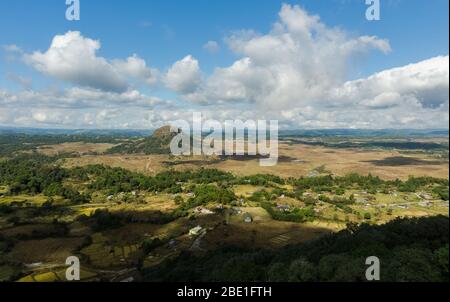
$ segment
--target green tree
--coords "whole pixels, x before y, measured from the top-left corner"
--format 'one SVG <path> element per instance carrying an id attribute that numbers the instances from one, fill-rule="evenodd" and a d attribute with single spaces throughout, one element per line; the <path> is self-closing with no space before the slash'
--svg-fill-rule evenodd
<path id="1" fill-rule="evenodd" d="M 317 279 L 318 273 L 316 267 L 305 259 L 303 258 L 299 258 L 301 259 L 294 260 L 291 264 L 289 268 L 289 280 L 287 281 L 296 282 L 310 282 L 317 281 Z"/>

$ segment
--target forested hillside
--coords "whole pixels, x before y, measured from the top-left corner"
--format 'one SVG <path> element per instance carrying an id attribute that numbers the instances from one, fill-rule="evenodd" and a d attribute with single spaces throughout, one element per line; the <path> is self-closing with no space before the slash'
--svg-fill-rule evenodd
<path id="1" fill-rule="evenodd" d="M 449 263 L 448 255 L 449 243 L 449 218 L 442 216 L 413 219 L 399 219 L 380 226 L 362 224 L 361 226 L 351 225 L 345 230 L 305 244 L 290 246 L 276 250 L 247 250 L 230 247 L 207 253 L 201 256 L 186 252 L 174 260 L 168 261 L 156 268 L 145 271 L 145 278 L 150 281 L 286 281 L 294 282 L 323 281 L 365 281 L 365 259 L 370 256 L 377 256 L 381 262 L 381 282 L 400 281 L 426 281 L 449 282 Z"/>

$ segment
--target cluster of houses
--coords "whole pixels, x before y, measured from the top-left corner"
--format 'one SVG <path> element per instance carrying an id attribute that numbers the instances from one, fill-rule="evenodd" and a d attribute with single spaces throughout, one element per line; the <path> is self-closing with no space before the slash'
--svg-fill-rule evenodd
<path id="1" fill-rule="evenodd" d="M 289 212 L 291 211 L 291 207 L 289 205 L 283 204 L 277 204 L 276 206 L 277 210 L 281 211 L 282 212 Z"/>
<path id="2" fill-rule="evenodd" d="M 127 197 L 127 193 L 123 192 L 118 193 L 120 194 L 114 195 L 110 195 L 106 197 L 106 200 L 109 201 L 124 201 Z M 133 191 L 130 193 L 132 197 L 136 197 L 140 195 L 139 194 L 137 191 Z"/>

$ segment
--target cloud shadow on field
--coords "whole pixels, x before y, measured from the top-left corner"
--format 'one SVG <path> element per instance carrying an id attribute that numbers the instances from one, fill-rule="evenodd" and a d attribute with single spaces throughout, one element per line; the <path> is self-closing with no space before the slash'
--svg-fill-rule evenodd
<path id="1" fill-rule="evenodd" d="M 393 157 L 388 157 L 380 160 L 376 160 L 362 161 L 363 162 L 372 164 L 376 166 L 409 166 L 430 165 L 439 165 L 444 163 L 443 161 L 435 160 L 425 160 L 417 158 L 409 157 L 395 156 Z"/>

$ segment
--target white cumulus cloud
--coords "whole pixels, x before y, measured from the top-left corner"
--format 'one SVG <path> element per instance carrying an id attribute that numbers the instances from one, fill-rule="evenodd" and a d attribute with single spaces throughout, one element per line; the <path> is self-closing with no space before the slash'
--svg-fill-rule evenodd
<path id="1" fill-rule="evenodd" d="M 175 90 L 186 95 L 183 96 L 188 100 L 201 103 L 247 102 L 270 108 L 277 108 L 295 105 L 304 105 L 321 98 L 325 92 L 344 83 L 347 77 L 348 65 L 353 56 L 366 53 L 372 49 L 386 53 L 390 51 L 390 46 L 388 41 L 372 36 L 364 36 L 352 37 L 341 29 L 327 27 L 318 16 L 310 15 L 300 7 L 284 4 L 281 9 L 278 22 L 274 24 L 271 31 L 266 34 L 260 34 L 251 30 L 242 30 L 234 33 L 226 39 L 228 46 L 241 58 L 229 67 L 221 68 L 216 68 L 215 72 L 200 85 L 189 85 L 190 88 L 196 87 L 196 91 L 188 90 Z"/>
<path id="2" fill-rule="evenodd" d="M 220 51 L 220 47 L 218 43 L 215 41 L 208 41 L 208 42 L 204 44 L 203 48 L 209 52 L 209 53 L 214 54 Z"/>
<path id="3" fill-rule="evenodd" d="M 36 51 L 34 53 L 25 55 L 25 61 L 30 65 L 40 72 L 51 77 L 77 85 L 108 91 L 123 92 L 129 88 L 128 77 L 136 78 L 150 84 L 155 83 L 156 70 L 147 67 L 145 61 L 136 55 L 131 56 L 125 60 L 116 59 L 111 62 L 104 58 L 97 55 L 98 51 L 101 47 L 100 41 L 84 37 L 78 31 L 70 31 L 63 35 L 55 35 L 48 50 L 44 52 Z"/>
<path id="4" fill-rule="evenodd" d="M 164 82 L 168 88 L 182 94 L 188 94 L 194 92 L 200 84 L 202 80 L 202 77 L 198 61 L 190 55 L 189 55 L 181 60 L 174 63 L 165 76 Z"/>

